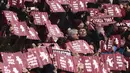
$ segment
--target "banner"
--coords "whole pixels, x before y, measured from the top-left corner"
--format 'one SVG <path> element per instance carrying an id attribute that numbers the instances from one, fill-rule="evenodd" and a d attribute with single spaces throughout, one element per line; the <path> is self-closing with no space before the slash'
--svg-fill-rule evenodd
<path id="1" fill-rule="evenodd" d="M 100 63 L 100 73 L 109 73 L 109 71 L 106 63 L 105 63 L 103 58 L 101 54 Z"/>
<path id="2" fill-rule="evenodd" d="M 8 65 L 3 64 L 2 69 L 2 73 L 22 73 L 22 71 L 21 71 L 16 67 L 12 67 Z"/>
<path id="3" fill-rule="evenodd" d="M 114 50 L 114 46 L 116 46 L 118 48 L 122 47 L 121 46 L 121 36 L 119 35 L 112 35 L 112 37 L 111 35 L 109 39 L 108 37 L 108 40 L 106 42 L 102 40 L 100 42 L 100 48 L 102 53 L 105 52 L 113 52 L 117 50 L 118 49 Z"/>
<path id="4" fill-rule="evenodd" d="M 11 67 L 8 65 L 3 64 L 1 67 L 2 67 L 2 73 L 12 73 Z"/>
<path id="5" fill-rule="evenodd" d="M 130 69 L 130 57 L 125 57 L 126 63 L 126 67 L 129 71 Z"/>
<path id="6" fill-rule="evenodd" d="M 11 28 L 11 33 L 15 34 L 16 35 L 21 36 L 22 32 L 20 29 L 20 26 L 18 21 L 17 23 L 16 23 L 12 25 L 11 24 L 10 30 Z"/>
<path id="7" fill-rule="evenodd" d="M 15 56 L 16 52 L 15 54 L 11 53 L 3 53 L 2 51 L 1 55 L 3 60 L 3 64 L 2 71 L 4 73 L 8 72 L 9 73 L 21 73 L 24 66 L 23 67 L 21 63 L 21 67 L 20 64 L 18 64 L 17 60 L 19 59 L 14 59 L 17 57 Z M 20 61 L 20 57 L 19 60 L 19 62 L 23 63 L 22 62 L 24 61 Z M 26 63 L 25 61 L 24 65 Z M 22 58 L 22 60 L 23 60 L 23 59 Z"/>
<path id="8" fill-rule="evenodd" d="M 94 73 L 101 73 L 101 69 L 100 65 L 101 61 L 100 63 L 100 57 L 98 56 L 92 56 L 92 65 Z"/>
<path id="9" fill-rule="evenodd" d="M 48 32 L 48 36 L 52 36 L 51 37 L 53 36 L 58 37 L 64 37 L 64 36 L 60 29 L 57 25 L 46 25 Z"/>
<path id="10" fill-rule="evenodd" d="M 11 30 L 11 32 L 16 35 L 19 36 L 27 36 L 29 34 L 28 30 L 27 26 L 28 27 L 26 23 L 27 22 L 16 22 L 16 23 L 11 25 L 12 32 Z"/>
<path id="11" fill-rule="evenodd" d="M 84 61 L 84 73 L 95 73 L 93 69 L 92 61 L 92 57 L 90 56 L 85 56 L 83 57 Z"/>
<path id="12" fill-rule="evenodd" d="M 81 0 L 84 1 L 86 3 L 96 3 L 97 0 Z"/>
<path id="13" fill-rule="evenodd" d="M 59 51 L 61 52 L 55 51 L 53 51 L 54 58 L 52 59 L 49 55 L 46 49 L 44 48 L 32 48 L 27 52 L 22 54 L 21 52 L 11 53 L 5 53 L 1 52 L 1 56 L 2 56 L 3 63 L 0 64 L 3 73 L 22 73 L 22 69 L 27 68 L 31 69 L 39 67 L 43 67 L 43 66 L 48 64 L 52 64 L 58 68 L 59 69 L 66 71 L 73 72 L 77 72 L 82 69 L 82 73 L 107 73 L 111 71 L 112 70 L 120 71 L 121 70 L 126 70 L 126 66 L 128 69 L 129 66 L 127 66 L 124 64 L 126 63 L 124 57 L 124 56 L 119 53 L 109 54 L 101 54 L 101 56 L 81 56 L 78 54 L 73 54 L 73 56 L 72 57 L 70 53 L 63 50 Z M 129 62 L 129 58 L 125 59 Z"/>
<path id="14" fill-rule="evenodd" d="M 89 12 L 91 17 L 96 16 L 97 16 L 97 15 L 99 12 L 99 10 L 95 8 L 89 8 L 88 11 Z"/>
<path id="15" fill-rule="evenodd" d="M 99 16 L 92 16 L 94 17 L 88 16 L 88 21 L 91 23 L 95 24 L 97 26 L 109 26 L 107 25 L 117 23 L 113 20 L 115 19 L 109 15 L 107 15 L 103 13 L 98 13 L 97 15 Z"/>
<path id="16" fill-rule="evenodd" d="M 30 29 L 28 26 L 28 30 L 29 34 L 27 36 L 28 39 L 35 40 L 40 40 L 39 35 L 38 37 L 38 33 L 34 28 L 30 27 Z"/>
<path id="17" fill-rule="evenodd" d="M 89 53 L 93 53 L 93 49 L 91 49 L 87 42 L 86 42 L 82 40 L 78 40 L 74 41 L 66 43 L 67 49 L 69 49 L 71 52 L 76 53 L 81 53 L 85 54 Z"/>
<path id="18" fill-rule="evenodd" d="M 73 12 L 86 11 L 87 11 L 87 8 L 84 2 L 85 1 L 79 0 L 71 0 L 70 3 L 71 11 Z"/>
<path id="19" fill-rule="evenodd" d="M 19 24 L 20 28 L 19 26 L 21 33 L 20 35 L 22 36 L 26 36 L 30 33 L 28 31 L 28 27 L 26 22 L 19 22 Z"/>
<path id="20" fill-rule="evenodd" d="M 50 57 L 46 49 L 47 48 L 35 48 L 35 49 L 34 53 L 36 50 L 36 54 L 38 61 L 38 62 L 40 66 L 41 67 L 48 64 L 52 64 L 51 58 Z"/>
<path id="21" fill-rule="evenodd" d="M 113 43 L 117 45 L 118 48 L 121 47 L 121 36 L 119 35 L 111 35 L 113 36 L 109 37 L 113 39 Z"/>
<path id="22" fill-rule="evenodd" d="M 30 14 L 32 16 L 33 16 L 35 26 L 36 25 L 45 25 L 45 24 L 48 20 L 48 14 L 45 12 L 32 11 Z"/>
<path id="23" fill-rule="evenodd" d="M 40 67 L 38 61 L 38 59 L 35 52 L 33 51 L 28 51 L 30 52 L 23 53 L 24 57 L 26 58 L 25 62 L 27 62 L 27 68 L 31 69 L 35 68 Z"/>
<path id="24" fill-rule="evenodd" d="M 119 5 L 106 4 L 104 4 L 103 7 L 104 8 L 104 12 L 111 16 L 116 17 L 122 17 L 122 15 L 121 10 Z"/>
<path id="25" fill-rule="evenodd" d="M 56 25 L 46 25 L 47 30 L 48 34 L 47 33 L 47 38 L 51 38 L 49 39 L 55 42 L 57 41 L 59 37 L 64 37 L 64 35 L 61 31 L 59 27 Z"/>
<path id="26" fill-rule="evenodd" d="M 107 47 L 106 41 L 105 43 L 102 39 L 100 42 L 100 47 L 102 54 L 104 52 L 108 52 Z"/>
<path id="27" fill-rule="evenodd" d="M 70 0 L 54 0 L 57 1 L 59 4 L 64 5 L 69 5 L 70 4 Z"/>
<path id="28" fill-rule="evenodd" d="M 29 2 L 34 4 L 39 2 L 40 4 L 41 0 L 25 0 L 25 2 Z"/>
<path id="29" fill-rule="evenodd" d="M 27 67 L 27 63 L 26 60 L 25 62 L 26 58 L 24 58 L 23 54 L 20 52 L 15 52 L 17 53 L 13 53 L 15 61 L 16 64 L 18 68 L 22 69 Z"/>
<path id="30" fill-rule="evenodd" d="M 19 8 L 24 7 L 24 0 L 8 0 L 8 4 L 11 8 L 12 7 L 14 6 Z"/>
<path id="31" fill-rule="evenodd" d="M 114 48 L 114 38 L 110 37 L 109 39 L 108 37 L 107 44 L 107 51 L 109 52 L 113 52 L 114 50 L 113 46 Z"/>
<path id="32" fill-rule="evenodd" d="M 116 23 L 116 26 L 121 27 L 130 27 L 130 20 L 123 20 L 123 21 L 119 23 L 120 22 Z"/>
<path id="33" fill-rule="evenodd" d="M 61 49 L 53 49 L 53 51 L 52 49 L 53 53 L 58 53 L 63 54 L 69 56 L 71 56 L 71 52 L 67 50 Z"/>
<path id="34" fill-rule="evenodd" d="M 18 18 L 16 14 L 17 13 L 15 13 L 11 11 L 4 10 L 2 13 L 3 13 L 5 19 L 4 22 L 9 25 L 12 25 L 18 22 Z"/>
<path id="35" fill-rule="evenodd" d="M 64 8 L 57 2 L 55 1 L 46 1 L 49 6 L 50 6 L 51 12 L 65 12 Z"/>
<path id="36" fill-rule="evenodd" d="M 71 72 L 75 72 L 76 70 L 75 69 L 75 65 L 73 59 L 73 57 L 72 56 L 68 56 L 64 54 L 56 53 L 55 51 L 54 55 L 55 61 L 58 69 L 59 69 Z"/>
<path id="37" fill-rule="evenodd" d="M 117 52 L 115 55 L 114 53 L 115 57 L 115 61 L 116 59 L 115 65 L 116 63 L 116 69 L 119 70 L 124 70 L 125 72 L 126 68 L 124 58 L 125 57 L 121 54 Z"/>
<path id="38" fill-rule="evenodd" d="M 7 53 L 1 52 L 1 54 L 3 61 L 4 64 L 12 66 L 15 66 L 15 61 L 13 53 Z"/>
<path id="39" fill-rule="evenodd" d="M 103 59 L 103 61 L 106 65 L 108 69 L 108 71 L 113 70 L 117 70 L 116 67 L 117 67 L 116 64 L 116 59 L 113 57 L 115 57 L 114 54 L 104 54 L 101 56 Z"/>

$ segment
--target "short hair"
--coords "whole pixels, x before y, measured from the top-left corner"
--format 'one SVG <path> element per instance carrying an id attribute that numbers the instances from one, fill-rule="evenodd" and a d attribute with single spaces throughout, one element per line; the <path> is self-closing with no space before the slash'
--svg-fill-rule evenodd
<path id="1" fill-rule="evenodd" d="M 68 36 L 72 36 L 74 34 L 78 33 L 78 30 L 76 29 L 72 29 L 68 30 Z"/>

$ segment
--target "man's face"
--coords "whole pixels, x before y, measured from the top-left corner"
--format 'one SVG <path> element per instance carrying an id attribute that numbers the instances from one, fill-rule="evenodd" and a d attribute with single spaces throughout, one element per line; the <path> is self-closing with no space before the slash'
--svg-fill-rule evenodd
<path id="1" fill-rule="evenodd" d="M 87 33 L 85 29 L 79 29 L 79 35 L 80 37 L 84 37 L 88 34 Z"/>

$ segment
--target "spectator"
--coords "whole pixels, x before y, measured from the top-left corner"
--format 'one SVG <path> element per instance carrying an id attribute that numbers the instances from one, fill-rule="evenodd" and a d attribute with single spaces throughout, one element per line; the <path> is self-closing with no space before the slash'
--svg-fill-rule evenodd
<path id="1" fill-rule="evenodd" d="M 125 50 L 124 55 L 130 57 L 130 28 L 128 29 L 127 30 L 123 35 L 125 38 Z"/>
<path id="2" fill-rule="evenodd" d="M 122 3 L 120 5 L 122 16 L 123 17 L 125 17 L 126 13 L 126 10 Z"/>
<path id="3" fill-rule="evenodd" d="M 49 64 L 45 66 L 44 67 L 42 71 L 42 72 L 49 73 L 54 73 L 55 68 L 53 64 Z"/>
<path id="4" fill-rule="evenodd" d="M 86 29 L 82 28 L 83 29 L 79 29 L 79 39 L 84 40 L 90 44 L 92 43 L 92 42 L 91 38 L 87 35 L 87 33 Z"/>
<path id="5" fill-rule="evenodd" d="M 78 40 L 79 38 L 78 30 L 76 29 L 68 29 L 68 40 L 71 41 Z"/>
<path id="6" fill-rule="evenodd" d="M 126 17 L 125 15 L 124 20 L 129 20 L 130 19 L 129 15 L 130 17 L 130 2 L 127 6 L 126 11 Z"/>
<path id="7" fill-rule="evenodd" d="M 56 13 L 52 13 L 50 8 L 48 4 L 43 0 L 33 0 L 36 1 L 37 2 L 28 2 L 26 0 L 25 5 L 27 7 L 22 8 L 18 8 L 17 6 L 10 7 L 9 4 L 7 4 L 9 0 L 1 0 L 0 3 L 0 12 L 5 9 L 10 10 L 16 13 L 19 19 L 18 21 L 25 21 L 29 24 L 28 27 L 35 27 L 35 31 L 36 29 L 38 32 L 38 36 L 40 36 L 41 41 L 45 42 L 47 34 L 43 34 L 45 33 L 45 25 L 44 27 L 40 26 L 34 24 L 34 21 L 33 16 L 29 16 L 29 13 L 32 11 L 39 11 L 39 7 L 41 12 L 42 11 L 48 12 L 48 16 L 49 16 L 48 20 L 50 20 L 52 24 L 57 24 L 62 31 L 67 34 L 67 37 L 65 37 L 59 38 L 57 42 L 61 49 L 62 48 L 66 48 L 65 42 L 66 44 L 67 40 L 69 41 L 80 40 L 84 40 L 88 43 L 92 50 L 92 47 L 96 53 L 95 55 L 99 56 L 99 52 L 101 49 L 99 51 L 99 41 L 103 39 L 106 45 L 107 40 L 110 36 L 114 34 L 121 34 L 124 41 L 121 47 L 116 46 L 118 45 L 118 44 L 115 39 L 114 44 L 115 45 L 112 45 L 114 53 L 118 51 L 124 54 L 124 56 L 129 57 L 130 57 L 130 28 L 124 27 L 118 27 L 113 24 L 111 24 L 108 26 L 101 26 L 101 24 L 99 24 L 95 26 L 94 24 L 90 25 L 92 29 L 91 29 L 87 31 L 84 23 L 86 23 L 87 19 L 87 16 L 90 14 L 86 11 L 82 11 L 76 12 L 77 13 L 71 11 L 71 8 L 67 7 L 67 11 L 62 13 L 63 12 L 59 13 L 55 12 Z M 38 43 L 38 41 L 37 41 L 26 39 L 26 37 L 23 37 L 15 36 L 12 32 L 15 28 L 11 26 L 6 26 L 4 23 L 4 28 L 1 24 L 0 28 L 3 33 L 4 37 L 0 37 L 0 52 L 16 52 L 21 50 L 19 49 L 22 49 L 26 47 L 29 48 L 35 48 L 39 47 L 39 48 L 43 47 L 42 42 Z M 118 22 L 122 22 L 123 19 L 128 20 L 130 20 L 130 3 L 126 3 L 128 2 L 125 0 L 97 0 L 98 3 L 87 3 L 87 7 L 90 8 L 95 8 L 99 10 L 99 12 L 103 13 L 102 3 L 117 4 L 119 4 L 119 2 L 124 2 L 120 4 L 121 12 L 123 16 L 122 18 L 115 18 L 115 21 Z M 65 73 L 71 73 L 66 71 L 57 69 L 53 64 L 49 64 L 43 67 L 32 69 L 30 72 L 25 68 L 23 68 L 23 73 Z M 84 65 L 85 64 L 81 63 L 76 65 L 78 65 L 78 72 L 76 73 L 83 73 Z M 80 53 L 72 53 L 72 55 L 76 57 L 85 56 L 84 54 Z M 51 44 L 48 49 L 49 49 L 55 45 L 53 44 Z M 39 2 L 38 4 L 37 1 L 45 2 L 44 3 L 44 4 Z M 52 41 L 48 41 L 48 43 L 52 43 Z M 12 25 L 10 22 L 8 25 Z M 49 52 L 50 54 L 50 50 L 46 50 Z M 111 72 L 109 73 L 115 73 L 113 72 L 109 71 Z M 2 18 L 2 13 L 1 12 L 1 16 Z M 69 29 L 67 28 L 71 28 L 73 29 Z M 2 19 L 1 21 L 1 23 L 3 19 L 1 18 Z M 45 24 L 47 25 L 46 21 Z M 68 29 L 68 31 L 67 33 L 67 29 Z M 53 57 L 52 57 L 50 58 L 55 58 Z M 37 30 L 36 28 L 37 26 Z M 124 50 L 125 48 L 125 52 Z"/>
<path id="8" fill-rule="evenodd" d="M 75 19 L 73 24 L 75 24 L 73 26 L 78 29 L 83 28 L 85 25 L 81 20 L 77 19 Z"/>
<path id="9" fill-rule="evenodd" d="M 127 48 L 130 48 L 130 28 L 126 29 L 128 30 L 122 35 L 125 37 L 125 41 L 126 41 L 125 45 L 129 47 Z"/>
<path id="10" fill-rule="evenodd" d="M 66 38 L 60 37 L 57 42 L 60 47 L 64 49 L 66 48 L 65 43 L 67 42 Z"/>

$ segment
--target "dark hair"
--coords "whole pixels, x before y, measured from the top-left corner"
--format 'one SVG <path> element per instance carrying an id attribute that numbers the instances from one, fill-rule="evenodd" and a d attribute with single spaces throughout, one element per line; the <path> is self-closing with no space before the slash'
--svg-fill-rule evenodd
<path id="1" fill-rule="evenodd" d="M 61 46 L 66 43 L 66 38 L 62 37 L 60 37 L 57 42 L 59 46 L 60 45 Z"/>
<path id="2" fill-rule="evenodd" d="M 101 4 L 93 3 L 87 3 L 87 7 L 90 8 L 96 8 L 101 7 Z"/>
<path id="3" fill-rule="evenodd" d="M 122 22 L 123 19 L 118 17 L 114 17 L 114 20 L 118 22 Z"/>

